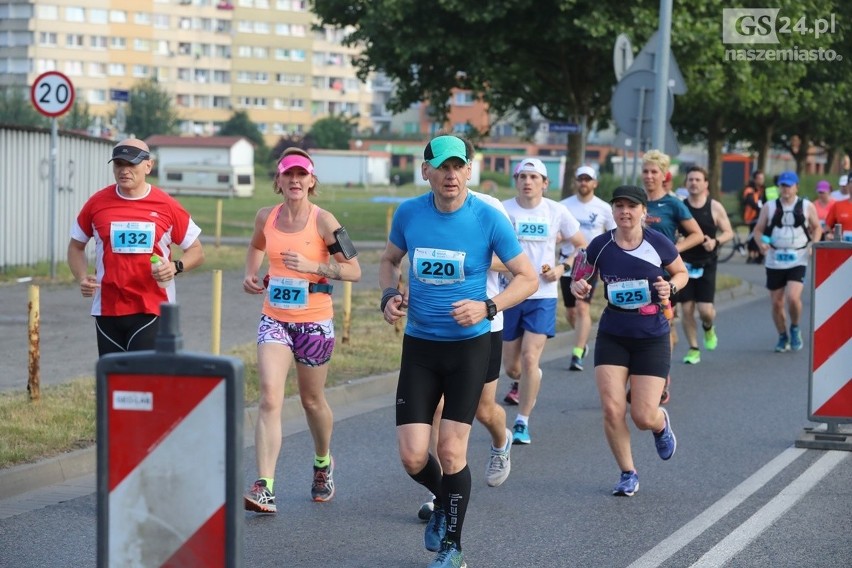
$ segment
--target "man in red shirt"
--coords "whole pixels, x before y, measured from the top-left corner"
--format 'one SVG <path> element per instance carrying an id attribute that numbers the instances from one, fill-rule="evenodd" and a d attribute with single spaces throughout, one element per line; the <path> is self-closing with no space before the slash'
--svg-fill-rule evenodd
<path id="1" fill-rule="evenodd" d="M 158 326 L 161 302 L 175 302 L 174 276 L 203 264 L 204 256 L 199 237 L 201 231 L 181 204 L 162 190 L 147 183 L 146 179 L 153 167 L 153 160 L 146 144 L 137 138 L 120 141 L 113 149 L 110 161 L 116 182 L 94 193 L 83 206 L 71 230 L 67 259 L 72 273 L 79 284 L 83 297 L 93 297 L 91 315 L 95 317 L 99 356 L 109 353 L 153 349 Z M 85 249 L 89 240 L 95 240 L 95 274 L 89 274 Z M 171 260 L 171 244 L 176 244 L 184 253 L 179 260 Z M 152 269 L 152 255 L 156 255 L 163 261 Z M 168 283 L 164 288 L 157 283 Z"/>

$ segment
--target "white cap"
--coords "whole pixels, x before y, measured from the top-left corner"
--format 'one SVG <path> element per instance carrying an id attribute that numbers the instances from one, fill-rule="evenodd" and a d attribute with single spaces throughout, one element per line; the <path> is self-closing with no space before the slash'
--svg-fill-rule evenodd
<path id="1" fill-rule="evenodd" d="M 848 176 L 846 175 L 842 175 L 839 179 L 839 186 L 842 187 L 848 184 Z"/>
<path id="2" fill-rule="evenodd" d="M 588 175 L 591 179 L 596 180 L 597 178 L 597 174 L 593 167 L 587 166 L 580 166 L 576 171 L 575 178 L 579 178 L 582 175 Z"/>
<path id="3" fill-rule="evenodd" d="M 525 158 L 519 163 L 514 172 L 515 177 L 522 171 L 532 171 L 538 173 L 544 178 L 548 177 L 547 169 L 542 161 L 536 158 Z"/>

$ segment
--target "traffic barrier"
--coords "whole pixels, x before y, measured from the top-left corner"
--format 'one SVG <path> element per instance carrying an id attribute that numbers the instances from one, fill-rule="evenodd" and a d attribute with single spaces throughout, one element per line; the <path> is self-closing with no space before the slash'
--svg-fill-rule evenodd
<path id="1" fill-rule="evenodd" d="M 106 355 L 97 362 L 97 480 L 98 518 L 97 566 L 102 567 L 241 567 L 244 514 L 241 494 L 242 480 L 243 368 L 240 359 L 178 352 L 183 345 L 177 323 L 177 305 L 163 303 L 155 350 Z"/>
<path id="2" fill-rule="evenodd" d="M 810 336 L 810 347 L 808 417 L 811 422 L 826 422 L 825 428 L 806 428 L 804 434 L 796 443 L 797 447 L 852 450 L 852 431 L 843 431 L 839 425 L 852 422 L 852 283 L 852 244 L 840 242 L 821 242 L 814 244 L 813 267 L 811 274 L 811 320 L 813 332 Z"/>

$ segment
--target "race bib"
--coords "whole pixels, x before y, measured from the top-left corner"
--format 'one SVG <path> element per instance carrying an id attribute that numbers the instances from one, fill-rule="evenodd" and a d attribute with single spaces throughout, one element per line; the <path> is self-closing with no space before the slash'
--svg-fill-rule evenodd
<path id="1" fill-rule="evenodd" d="M 536 241 L 543 241 L 548 239 L 549 233 L 549 224 L 547 219 L 542 217 L 533 217 L 529 218 L 518 219 L 515 223 L 516 234 L 519 240 Z"/>
<path id="2" fill-rule="evenodd" d="M 637 309 L 651 303 L 651 297 L 649 283 L 647 279 L 639 279 L 612 283 L 607 285 L 607 298 L 610 303 L 622 309 Z"/>
<path id="3" fill-rule="evenodd" d="M 792 263 L 797 260 L 797 255 L 796 251 L 792 250 L 783 249 L 779 249 L 774 251 L 774 258 L 776 262 L 781 264 Z"/>
<path id="4" fill-rule="evenodd" d="M 425 284 L 442 285 L 461 282 L 465 281 L 464 266 L 465 252 L 426 248 L 416 248 L 413 257 L 413 270 L 416 278 Z"/>
<path id="5" fill-rule="evenodd" d="M 152 253 L 155 239 L 155 223 L 151 222 L 112 222 L 110 225 L 110 242 L 113 253 Z"/>
<path id="6" fill-rule="evenodd" d="M 687 269 L 688 275 L 690 279 L 697 279 L 702 277 L 704 273 L 704 267 L 694 267 L 689 263 L 684 263 Z"/>
<path id="7" fill-rule="evenodd" d="M 301 279 L 278 277 L 269 278 L 268 292 L 270 305 L 276 308 L 285 309 L 296 309 L 308 307 L 309 281 Z"/>

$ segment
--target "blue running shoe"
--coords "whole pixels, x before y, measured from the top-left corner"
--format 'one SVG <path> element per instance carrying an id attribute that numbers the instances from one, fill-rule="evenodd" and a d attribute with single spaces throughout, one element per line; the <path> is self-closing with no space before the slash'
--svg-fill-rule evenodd
<path id="1" fill-rule="evenodd" d="M 638 491 L 639 485 L 638 474 L 634 471 L 627 472 L 622 472 L 619 483 L 613 489 L 612 494 L 616 496 L 626 496 L 631 497 Z"/>
<path id="2" fill-rule="evenodd" d="M 789 339 L 786 333 L 779 334 L 779 338 L 774 350 L 779 353 L 788 351 L 790 348 L 790 344 Z"/>
<path id="3" fill-rule="evenodd" d="M 436 556 L 427 568 L 467 568 L 467 564 L 465 560 L 462 552 L 458 547 L 457 543 L 449 540 L 444 540 L 441 544 L 440 550 Z"/>
<path id="4" fill-rule="evenodd" d="M 513 428 L 513 432 L 512 441 L 513 444 L 530 444 L 531 442 L 528 425 L 521 422 L 516 422 Z"/>
<path id="5" fill-rule="evenodd" d="M 655 444 L 659 457 L 664 460 L 670 459 L 674 454 L 676 450 L 676 438 L 670 426 L 670 422 L 668 413 L 665 408 L 660 408 L 664 415 L 665 420 L 664 429 L 659 433 L 654 433 Z"/>
<path id="6" fill-rule="evenodd" d="M 425 548 L 430 551 L 437 552 L 442 550 L 442 542 L 446 536 L 447 526 L 446 514 L 442 508 L 436 506 L 434 509 L 425 529 L 424 538 Z"/>
<path id="7" fill-rule="evenodd" d="M 575 371 L 584 371 L 583 363 L 583 359 L 576 355 L 572 355 L 571 362 L 568 370 Z"/>
<path id="8" fill-rule="evenodd" d="M 801 332 L 800 328 L 797 326 L 791 326 L 790 331 L 790 349 L 793 351 L 798 351 L 803 348 L 803 344 Z"/>

